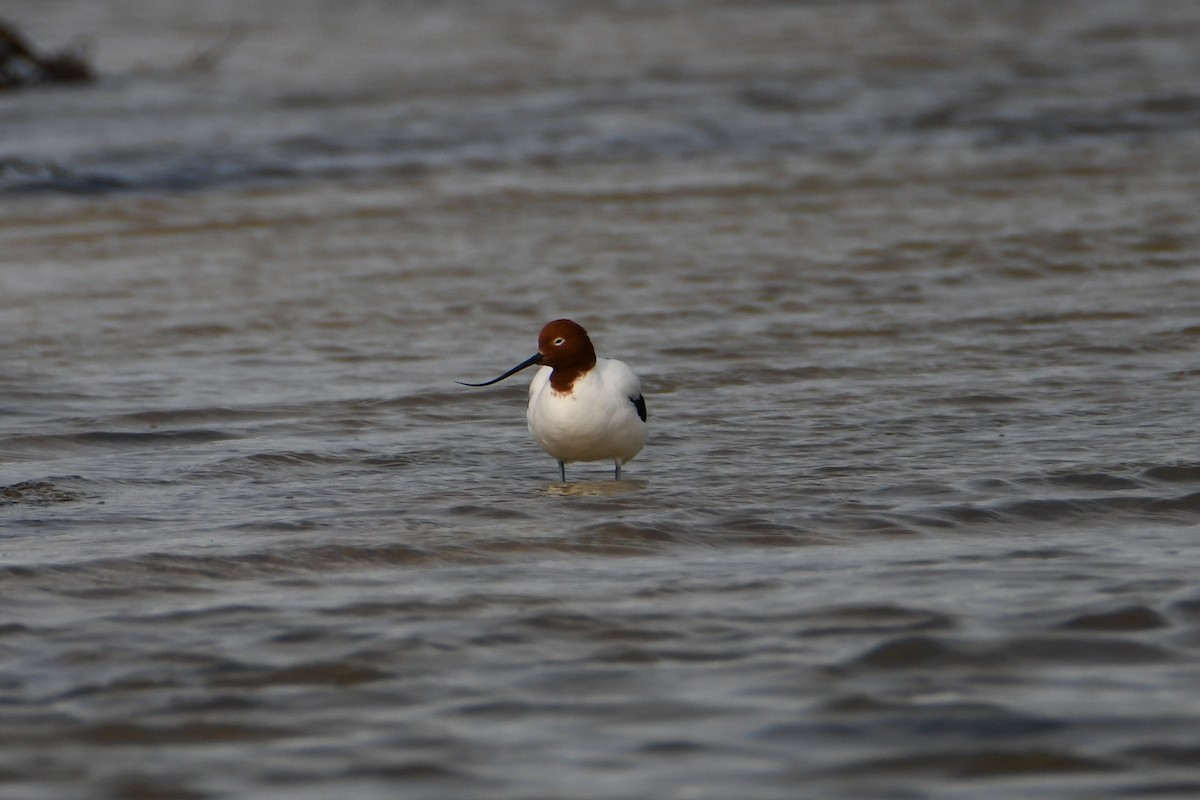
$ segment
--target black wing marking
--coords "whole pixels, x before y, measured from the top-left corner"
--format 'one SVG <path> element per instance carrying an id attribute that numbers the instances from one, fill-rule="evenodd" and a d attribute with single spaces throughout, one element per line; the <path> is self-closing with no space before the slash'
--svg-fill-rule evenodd
<path id="1" fill-rule="evenodd" d="M 644 423 L 647 419 L 647 413 L 646 404 L 643 396 L 641 395 L 635 398 L 630 398 L 630 400 L 635 406 L 639 416 Z"/>

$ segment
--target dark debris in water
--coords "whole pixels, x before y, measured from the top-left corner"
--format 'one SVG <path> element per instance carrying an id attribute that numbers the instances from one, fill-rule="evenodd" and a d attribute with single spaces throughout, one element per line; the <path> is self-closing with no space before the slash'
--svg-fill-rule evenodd
<path id="1" fill-rule="evenodd" d="M 83 496 L 78 492 L 58 486 L 48 481 L 39 480 L 37 481 L 25 481 L 0 488 L 0 506 L 22 503 L 37 505 L 45 505 L 77 501 Z"/>
<path id="2" fill-rule="evenodd" d="M 69 84 L 90 82 L 95 79 L 93 69 L 78 50 L 52 53 L 40 53 L 11 25 L 0 20 L 0 91 L 10 90 L 42 84 Z"/>
<path id="3" fill-rule="evenodd" d="M 81 46 L 50 53 L 40 51 L 11 23 L 0 20 L 0 92 L 52 84 L 84 84 L 96 82 L 96 73 Z M 213 71 L 225 57 L 245 36 L 245 30 L 235 27 L 216 43 L 199 49 L 185 56 L 178 65 L 163 71 L 169 74 L 199 74 Z"/>

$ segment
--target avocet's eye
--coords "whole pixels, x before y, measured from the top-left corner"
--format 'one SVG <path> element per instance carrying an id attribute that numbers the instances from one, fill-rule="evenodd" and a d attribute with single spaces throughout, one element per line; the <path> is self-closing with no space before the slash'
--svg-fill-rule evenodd
<path id="1" fill-rule="evenodd" d="M 553 346 L 561 346 L 565 343 L 565 339 L 562 337 L 557 337 L 553 342 Z"/>

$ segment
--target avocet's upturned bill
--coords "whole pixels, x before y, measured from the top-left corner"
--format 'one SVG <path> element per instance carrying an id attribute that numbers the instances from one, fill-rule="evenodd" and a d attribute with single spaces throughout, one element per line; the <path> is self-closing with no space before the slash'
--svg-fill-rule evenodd
<path id="1" fill-rule="evenodd" d="M 645 445 L 647 412 L 638 377 L 624 362 L 611 359 L 597 359 L 592 342 L 583 328 L 572 320 L 560 319 L 546 324 L 539 334 L 538 353 L 494 379 L 481 383 L 458 383 L 475 387 L 491 385 L 533 365 L 541 365 L 529 386 L 528 426 L 536 442 L 558 462 L 561 480 L 565 481 L 565 464 L 578 461 L 614 460 L 615 478 L 620 479 L 623 464 L 633 459 Z"/>

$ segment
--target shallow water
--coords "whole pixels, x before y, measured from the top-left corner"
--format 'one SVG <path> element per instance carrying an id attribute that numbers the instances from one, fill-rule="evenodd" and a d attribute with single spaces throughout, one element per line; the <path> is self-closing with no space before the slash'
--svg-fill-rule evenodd
<path id="1" fill-rule="evenodd" d="M 436 3 L 14 3 L 4 13 L 48 48 L 90 31 L 101 83 L 0 95 L 0 775 L 6 798 L 269 798 L 1188 797 L 1200 792 L 1200 587 L 1197 582 L 1200 464 L 1196 418 L 1200 197 L 1200 8 L 1191 3 Z M 634 365 L 647 392 L 652 438 L 618 483 L 606 464 L 571 465 L 566 485 L 524 430 L 524 379 L 474 391 L 452 381 L 486 379 L 531 354 L 542 322 L 566 314 L 586 325 L 601 351 Z"/>

